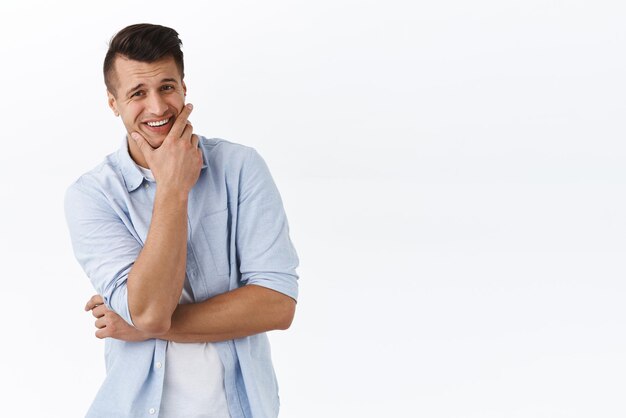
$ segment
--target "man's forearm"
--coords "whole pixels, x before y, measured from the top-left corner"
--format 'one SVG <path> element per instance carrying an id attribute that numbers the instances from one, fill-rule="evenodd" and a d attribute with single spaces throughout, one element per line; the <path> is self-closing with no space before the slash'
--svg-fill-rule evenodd
<path id="1" fill-rule="evenodd" d="M 169 330 L 172 314 L 178 303 L 182 290 L 185 275 L 187 244 L 187 207 L 190 191 L 198 180 L 202 164 L 202 154 L 198 146 L 199 138 L 192 134 L 192 126 L 187 120 L 193 106 L 188 104 L 182 108 L 168 134 L 157 148 L 153 148 L 149 141 L 139 131 L 128 132 L 133 139 L 128 141 L 129 152 L 136 162 L 141 162 L 152 171 L 157 185 L 150 228 L 144 247 L 137 258 L 129 274 L 127 283 L 128 303 L 132 321 L 140 331 L 161 334 Z"/>
<path id="2" fill-rule="evenodd" d="M 187 209 L 188 197 L 186 193 L 160 189 L 157 185 L 152 219 L 145 245 L 129 274 L 127 285 L 129 309 L 135 326 L 139 329 L 157 334 L 164 332 L 169 328 L 171 316 L 178 304 L 184 282 L 187 250 Z"/>
<path id="3" fill-rule="evenodd" d="M 173 315 L 170 330 L 156 338 L 179 342 L 214 342 L 240 338 L 276 329 L 287 329 L 290 325 L 294 315 L 296 302 L 291 298 L 283 294 L 270 289 L 254 285 L 248 285 L 198 303 L 178 305 Z"/>

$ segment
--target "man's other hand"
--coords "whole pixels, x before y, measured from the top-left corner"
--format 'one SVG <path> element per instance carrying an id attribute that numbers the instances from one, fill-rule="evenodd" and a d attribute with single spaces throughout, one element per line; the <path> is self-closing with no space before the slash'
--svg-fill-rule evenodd
<path id="1" fill-rule="evenodd" d="M 85 311 L 91 311 L 93 316 L 96 318 L 95 325 L 97 329 L 95 333 L 96 337 L 101 339 L 106 338 L 112 338 L 130 342 L 143 341 L 152 338 L 147 334 L 138 330 L 129 324 L 115 312 L 107 308 L 101 296 L 96 294 L 90 298 L 85 307 Z"/>

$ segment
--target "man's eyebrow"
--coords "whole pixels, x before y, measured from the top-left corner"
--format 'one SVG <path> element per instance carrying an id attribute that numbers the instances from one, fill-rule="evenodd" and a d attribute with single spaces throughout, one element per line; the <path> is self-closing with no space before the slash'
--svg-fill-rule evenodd
<path id="1" fill-rule="evenodd" d="M 145 84 L 141 83 L 139 84 L 127 91 L 126 96 L 128 96 L 130 95 L 135 91 L 145 86 L 143 85 Z"/>
<path id="2" fill-rule="evenodd" d="M 126 96 L 130 95 L 137 90 L 145 86 L 143 85 L 145 84 L 141 83 L 139 84 L 127 91 Z M 173 78 L 163 78 L 160 83 L 178 83 L 177 79 Z"/>

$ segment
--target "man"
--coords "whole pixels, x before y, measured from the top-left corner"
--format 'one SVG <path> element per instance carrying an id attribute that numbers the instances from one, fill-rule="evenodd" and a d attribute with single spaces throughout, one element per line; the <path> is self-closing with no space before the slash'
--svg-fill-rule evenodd
<path id="1" fill-rule="evenodd" d="M 121 148 L 70 186 L 66 194 L 65 209 L 75 255 L 97 291 L 84 308 L 96 316 L 97 338 L 105 338 L 105 359 L 107 375 L 86 417 L 255 417 L 277 417 L 279 408 L 278 393 L 266 331 L 289 328 L 294 314 L 298 288 L 296 270 L 298 259 L 288 235 L 288 226 L 281 200 L 265 163 L 253 149 L 222 140 L 195 135 L 188 119 L 193 107 L 185 102 L 184 62 L 179 35 L 171 28 L 141 23 L 122 29 L 111 41 L 104 63 L 104 75 L 110 109 L 121 118 L 127 132 Z"/>

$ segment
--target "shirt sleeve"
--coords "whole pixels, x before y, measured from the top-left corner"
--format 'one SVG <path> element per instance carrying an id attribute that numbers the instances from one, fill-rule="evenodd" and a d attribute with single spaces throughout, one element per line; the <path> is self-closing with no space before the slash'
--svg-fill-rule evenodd
<path id="1" fill-rule="evenodd" d="M 65 213 L 75 257 L 89 278 L 97 293 L 103 297 L 105 305 L 119 315 L 130 324 L 133 325 L 129 310 L 126 284 L 129 273 L 142 248 L 141 243 L 131 233 L 104 195 L 95 188 L 86 187 L 80 180 L 68 188 L 65 197 Z"/>
<path id="2" fill-rule="evenodd" d="M 296 300 L 298 296 L 298 277 L 296 271 L 299 261 L 294 247 L 289 236 L 289 226 L 280 195 L 265 162 L 255 150 L 250 148 L 241 170 L 238 203 L 236 245 L 242 283 L 262 286 L 282 293 Z"/>

